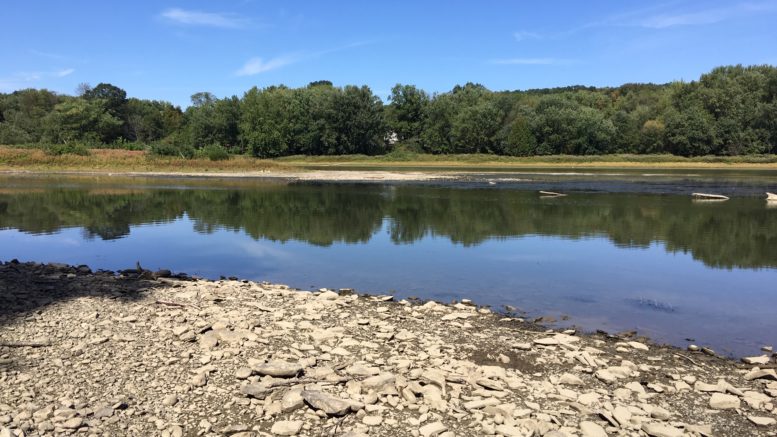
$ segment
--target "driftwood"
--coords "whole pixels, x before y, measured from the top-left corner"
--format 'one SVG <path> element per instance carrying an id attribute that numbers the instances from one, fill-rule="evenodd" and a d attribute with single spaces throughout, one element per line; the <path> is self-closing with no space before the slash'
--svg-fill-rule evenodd
<path id="1" fill-rule="evenodd" d="M 729 197 L 727 196 L 717 194 L 697 193 L 692 193 L 692 196 L 697 199 L 716 200 L 729 200 Z"/>
<path id="2" fill-rule="evenodd" d="M 544 191 L 540 190 L 539 193 L 545 196 L 549 196 L 556 197 L 566 196 L 566 194 L 549 191 Z"/>

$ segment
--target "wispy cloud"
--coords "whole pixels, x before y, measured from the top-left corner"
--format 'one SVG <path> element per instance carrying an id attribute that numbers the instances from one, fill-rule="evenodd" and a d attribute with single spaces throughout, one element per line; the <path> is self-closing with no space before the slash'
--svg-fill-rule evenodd
<path id="1" fill-rule="evenodd" d="M 182 25 L 227 28 L 242 28 L 249 24 L 249 20 L 236 14 L 230 13 L 221 13 L 205 12 L 193 10 L 187 10 L 179 8 L 173 8 L 163 11 L 159 16 L 170 22 Z"/>
<path id="2" fill-rule="evenodd" d="M 299 61 L 300 57 L 293 55 L 285 55 L 265 60 L 263 58 L 257 57 L 253 58 L 247 61 L 243 67 L 236 71 L 236 75 L 241 76 L 250 76 L 274 70 Z"/>
<path id="3" fill-rule="evenodd" d="M 500 65 L 559 65 L 568 64 L 572 62 L 566 59 L 550 58 L 504 58 L 502 59 L 495 59 L 490 61 L 490 63 Z"/>
<path id="4" fill-rule="evenodd" d="M 742 3 L 727 7 L 702 10 L 684 13 L 668 13 L 655 15 L 642 20 L 638 24 L 643 27 L 654 29 L 662 29 L 679 26 L 688 26 L 713 24 L 744 16 L 752 15 L 758 13 L 765 13 L 777 11 L 777 2 L 752 3 Z"/>
<path id="5" fill-rule="evenodd" d="M 57 77 L 63 77 L 68 76 L 74 73 L 76 69 L 70 68 L 66 68 L 68 69 L 57 70 L 59 71 L 52 72 L 52 76 Z"/>
<path id="6" fill-rule="evenodd" d="M 28 52 L 34 55 L 50 59 L 57 60 L 63 60 L 67 59 L 67 57 L 63 55 L 55 53 L 48 52 L 32 49 Z"/>
<path id="7" fill-rule="evenodd" d="M 602 28 L 627 27 L 635 27 L 658 30 L 682 26 L 694 26 L 715 24 L 737 18 L 758 14 L 777 12 L 777 1 L 773 0 L 737 3 L 724 7 L 690 10 L 679 10 L 677 1 L 666 3 L 651 4 L 642 8 L 630 10 L 604 17 L 596 21 L 585 22 L 575 27 L 550 33 L 540 33 L 522 30 L 512 34 L 516 41 L 539 40 L 555 40 L 566 39 L 582 32 Z"/>
<path id="8" fill-rule="evenodd" d="M 360 41 L 314 52 L 302 53 L 293 53 L 279 56 L 265 60 L 263 57 L 255 57 L 248 60 L 240 69 L 234 73 L 238 76 L 250 76 L 274 70 L 296 63 L 322 57 L 330 54 L 342 51 L 370 45 L 377 41 Z"/>
<path id="9" fill-rule="evenodd" d="M 527 31 L 518 31 L 513 33 L 515 40 L 519 42 L 530 40 L 537 40 L 543 37 L 538 33 Z"/>
<path id="10" fill-rule="evenodd" d="M 21 89 L 29 87 L 42 80 L 50 78 L 62 78 L 70 75 L 74 73 L 76 69 L 70 68 L 52 71 L 24 72 L 19 72 L 7 77 L 0 77 L 0 90 L 5 91 L 9 91 Z"/>

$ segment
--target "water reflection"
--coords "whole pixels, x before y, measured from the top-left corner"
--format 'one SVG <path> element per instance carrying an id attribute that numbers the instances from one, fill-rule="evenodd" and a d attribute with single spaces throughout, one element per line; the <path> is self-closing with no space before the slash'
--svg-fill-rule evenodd
<path id="1" fill-rule="evenodd" d="M 55 233 L 65 228 L 82 228 L 86 239 L 114 240 L 128 236 L 134 225 L 171 222 L 187 216 L 198 233 L 209 234 L 219 229 L 241 231 L 254 238 L 285 242 L 295 240 L 319 246 L 329 246 L 335 243 L 367 243 L 380 230 L 386 218 L 390 241 L 397 244 L 410 244 L 430 236 L 447 238 L 452 242 L 466 246 L 478 245 L 487 240 L 536 235 L 567 238 L 604 237 L 619 247 L 646 248 L 659 241 L 667 251 L 689 253 L 707 266 L 722 268 L 777 268 L 777 222 L 774 209 L 766 208 L 763 201 L 751 198 L 735 198 L 730 201 L 698 204 L 685 197 L 643 194 L 576 194 L 566 197 L 542 199 L 531 191 L 406 186 L 253 184 L 239 189 L 212 189 L 197 187 L 186 189 L 155 189 L 139 187 L 99 187 L 78 185 L 67 188 L 7 188 L 0 192 L 0 227 L 35 234 Z"/>

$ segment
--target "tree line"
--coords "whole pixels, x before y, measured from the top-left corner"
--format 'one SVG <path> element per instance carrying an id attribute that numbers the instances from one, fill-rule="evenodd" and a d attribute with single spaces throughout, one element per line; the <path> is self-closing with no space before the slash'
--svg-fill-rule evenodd
<path id="1" fill-rule="evenodd" d="M 44 90 L 28 89 L 0 95 L 0 145 L 81 143 L 94 147 L 150 148 L 159 154 L 193 156 L 196 151 L 212 150 L 263 157 L 302 155 L 384 154 L 400 150 L 435 154 L 474 153 L 520 156 L 561 154 L 584 155 L 616 153 L 652 154 L 667 153 L 685 156 L 777 153 L 777 66 L 737 66 L 717 67 L 696 81 L 661 84 L 627 84 L 617 87 L 574 87 L 495 92 L 471 82 L 444 93 L 430 94 L 412 85 L 396 84 L 385 104 L 368 86 L 334 86 L 330 81 L 318 81 L 296 89 L 283 86 L 253 87 L 241 96 L 218 98 L 209 92 L 194 93 L 186 110 L 163 101 L 128 98 L 125 91 L 113 84 L 81 85 L 75 97 Z"/>

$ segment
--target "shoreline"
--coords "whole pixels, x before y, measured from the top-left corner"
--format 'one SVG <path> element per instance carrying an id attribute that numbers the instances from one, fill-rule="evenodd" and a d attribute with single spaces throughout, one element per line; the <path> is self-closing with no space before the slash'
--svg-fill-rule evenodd
<path id="1" fill-rule="evenodd" d="M 359 183 L 402 182 L 491 182 L 490 178 L 472 179 L 472 176 L 490 176 L 497 177 L 502 174 L 525 171 L 529 173 L 561 175 L 566 174 L 573 175 L 578 174 L 573 170 L 607 170 L 611 171 L 624 170 L 622 174 L 604 173 L 600 176 L 632 176 L 631 172 L 638 170 L 647 171 L 675 170 L 718 171 L 724 170 L 750 172 L 775 170 L 777 176 L 777 167 L 743 167 L 729 168 L 707 167 L 630 167 L 564 166 L 551 166 L 515 167 L 486 166 L 478 169 L 447 167 L 443 166 L 420 168 L 410 165 L 404 168 L 400 165 L 376 166 L 375 170 L 359 166 L 334 166 L 323 168 L 296 169 L 248 171 L 175 171 L 47 170 L 5 169 L 0 166 L 0 176 L 19 177 L 46 177 L 50 176 L 77 177 L 105 177 L 193 179 L 269 180 L 291 182 L 352 182 Z M 671 172 L 659 176 L 673 176 Z M 547 172 L 539 172 L 535 170 L 547 170 Z M 387 167 L 382 170 L 377 167 Z"/>
<path id="2" fill-rule="evenodd" d="M 0 262 L 0 316 L 0 431 L 23 429 L 29 436 L 47 432 L 142 433 L 149 435 L 329 435 L 336 430 L 353 435 L 527 435 L 527 431 L 549 436 L 594 435 L 643 432 L 649 435 L 772 435 L 775 431 L 777 384 L 774 358 L 767 354 L 749 366 L 699 352 L 691 353 L 638 338 L 555 330 L 496 313 L 465 300 L 452 305 L 394 300 L 387 296 L 354 295 L 351 290 L 295 290 L 282 285 L 233 279 L 214 281 L 172 276 L 169 271 L 92 272 L 87 266 Z"/>

